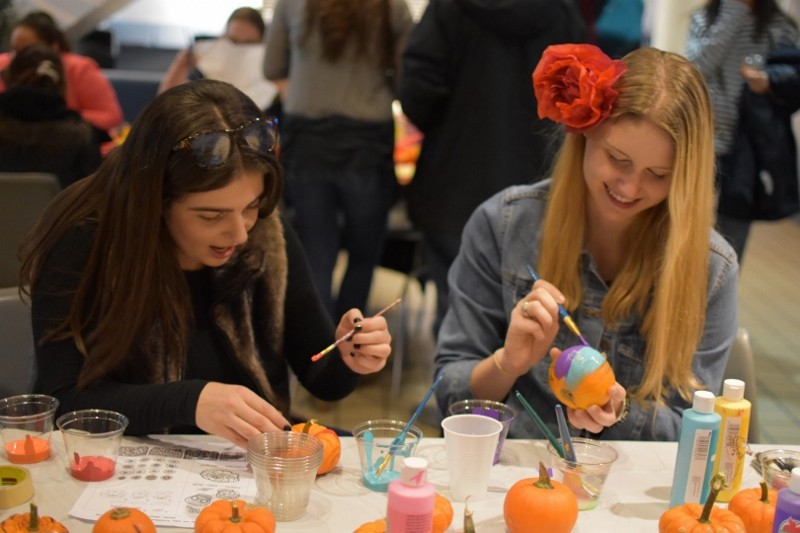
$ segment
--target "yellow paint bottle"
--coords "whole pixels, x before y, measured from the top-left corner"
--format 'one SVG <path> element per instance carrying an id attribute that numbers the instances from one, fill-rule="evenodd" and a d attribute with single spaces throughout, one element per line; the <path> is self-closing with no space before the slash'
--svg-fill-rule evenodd
<path id="1" fill-rule="evenodd" d="M 745 382 L 735 379 L 725 379 L 723 385 L 723 394 L 715 400 L 715 410 L 721 417 L 720 430 L 715 464 L 713 474 L 720 472 L 725 475 L 726 487 L 718 493 L 717 501 L 728 502 L 738 491 L 740 487 L 744 462 L 751 412 L 751 403 L 744 398 Z"/>

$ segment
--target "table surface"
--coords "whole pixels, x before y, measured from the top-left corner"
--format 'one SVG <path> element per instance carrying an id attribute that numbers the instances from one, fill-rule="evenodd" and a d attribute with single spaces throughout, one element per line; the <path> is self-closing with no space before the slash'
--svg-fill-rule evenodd
<path id="1" fill-rule="evenodd" d="M 645 442 L 613 441 L 612 445 L 619 451 L 619 458 L 612 467 L 597 508 L 581 512 L 573 532 L 621 531 L 623 526 L 627 532 L 656 531 L 659 517 L 667 508 L 677 447 L 676 442 Z M 334 533 L 351 532 L 364 522 L 382 518 L 385 514 L 387 494 L 369 491 L 361 484 L 359 459 L 355 441 L 352 437 L 342 439 L 342 456 L 338 467 L 330 473 L 317 478 L 306 514 L 298 521 L 278 523 L 278 531 L 329 532 Z M 477 531 L 482 533 L 505 532 L 506 528 L 502 515 L 503 501 L 507 489 L 519 479 L 537 476 L 538 461 L 547 459 L 546 440 L 507 440 L 499 463 L 492 468 L 487 497 L 480 501 L 469 501 Z M 70 511 L 87 484 L 74 479 L 69 475 L 62 443 L 55 434 L 52 440 L 54 456 L 44 462 L 25 466 L 31 473 L 35 489 L 34 499 L 40 507 L 40 513 L 54 518 L 64 523 L 72 533 L 91 532 L 92 523 L 69 516 Z M 449 496 L 445 448 L 443 439 L 425 438 L 419 444 L 416 455 L 426 458 L 430 464 L 428 478 L 444 496 Z M 182 444 L 202 448 L 210 444 L 219 445 L 220 440 L 209 436 L 179 436 Z M 745 465 L 742 488 L 756 487 L 760 476 L 750 467 L 749 456 Z M 462 532 L 463 503 L 453 502 L 454 520 L 448 532 Z M 28 512 L 26 504 L 0 511 L 0 521 L 15 513 Z M 149 439 L 125 438 L 125 444 L 153 443 Z M 753 452 L 782 447 L 777 445 L 753 445 Z M 188 531 L 180 528 L 158 527 L 159 532 Z M 3 455 L 0 464 L 8 464 Z"/>

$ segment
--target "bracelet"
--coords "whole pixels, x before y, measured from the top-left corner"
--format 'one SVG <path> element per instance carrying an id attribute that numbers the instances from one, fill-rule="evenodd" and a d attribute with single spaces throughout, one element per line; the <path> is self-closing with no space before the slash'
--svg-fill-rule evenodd
<path id="1" fill-rule="evenodd" d="M 527 373 L 527 371 L 519 375 L 513 374 L 504 369 L 500 364 L 498 358 L 497 360 L 497 356 L 499 349 L 493 353 L 491 357 L 497 369 L 502 373 L 508 376 L 517 378 Z"/>
<path id="2" fill-rule="evenodd" d="M 616 419 L 612 426 L 619 424 L 625 421 L 628 417 L 630 409 L 630 398 L 626 395 L 623 405 L 622 411 L 618 414 Z"/>

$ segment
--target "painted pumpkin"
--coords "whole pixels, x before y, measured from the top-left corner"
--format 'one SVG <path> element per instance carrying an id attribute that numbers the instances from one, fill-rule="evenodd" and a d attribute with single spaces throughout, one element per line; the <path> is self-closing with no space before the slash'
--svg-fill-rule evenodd
<path id="1" fill-rule="evenodd" d="M 304 423 L 299 423 L 292 426 L 293 431 L 309 434 L 319 439 L 323 445 L 323 457 L 322 462 L 317 472 L 317 475 L 322 475 L 327 473 L 334 469 L 338 464 L 341 454 L 341 443 L 338 435 L 332 430 L 312 419 Z"/>
<path id="2" fill-rule="evenodd" d="M 575 409 L 585 409 L 592 405 L 605 405 L 609 400 L 608 391 L 616 381 L 614 372 L 604 355 L 593 348 L 581 345 L 566 348 L 557 358 L 552 361 L 549 371 L 549 381 L 551 389 L 557 398 L 568 407 Z"/>
<path id="3" fill-rule="evenodd" d="M 156 533 L 156 527 L 150 518 L 143 512 L 134 508 L 118 507 L 110 510 L 103 514 L 95 523 L 92 529 L 92 533 Z"/>
<path id="4" fill-rule="evenodd" d="M 571 531 L 578 518 L 578 508 L 577 499 L 573 492 L 561 483 L 550 479 L 544 464 L 539 461 L 539 478 L 525 478 L 515 483 L 508 491 L 505 497 L 503 509 L 504 519 L 510 533 L 567 533 Z"/>
<path id="5" fill-rule="evenodd" d="M 20 532 L 33 533 L 68 533 L 68 529 L 62 524 L 51 517 L 43 516 L 39 516 L 38 512 L 38 508 L 34 503 L 30 503 L 30 512 L 12 515 L 0 524 L 0 528 L 3 532 L 12 533 Z"/>
<path id="6" fill-rule="evenodd" d="M 760 487 L 741 490 L 732 498 L 727 508 L 742 519 L 747 533 L 772 533 L 777 495 L 775 490 L 769 489 L 765 481 L 760 481 Z"/>
<path id="7" fill-rule="evenodd" d="M 203 509 L 199 514 L 195 522 L 195 533 L 236 533 L 240 532 L 247 533 L 275 533 L 276 524 L 273 514 L 267 508 L 258 506 L 250 506 L 243 500 L 238 499 L 234 500 L 216 500 Z"/>
<path id="8" fill-rule="evenodd" d="M 659 533 L 746 533 L 745 527 L 742 519 L 729 510 L 714 506 L 718 492 L 724 487 L 724 475 L 718 474 L 711 479 L 711 490 L 705 504 L 689 503 L 677 506 L 666 511 L 661 516 L 659 522 Z"/>
<path id="9" fill-rule="evenodd" d="M 437 492 L 434 507 L 431 533 L 444 533 L 449 527 L 453 520 L 454 512 L 451 504 L 449 500 Z M 386 533 L 387 529 L 387 523 L 385 519 L 374 520 L 363 524 L 356 529 L 353 533 Z"/>

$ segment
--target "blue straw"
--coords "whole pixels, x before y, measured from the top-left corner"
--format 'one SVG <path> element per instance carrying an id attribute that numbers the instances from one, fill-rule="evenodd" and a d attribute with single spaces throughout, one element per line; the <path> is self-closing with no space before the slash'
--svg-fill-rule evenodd
<path id="1" fill-rule="evenodd" d="M 577 461 L 573 445 L 562 406 L 558 403 L 555 407 L 556 416 L 558 424 L 559 432 L 563 446 L 564 452 L 563 458 L 574 465 Z"/>
<path id="2" fill-rule="evenodd" d="M 561 304 L 558 304 L 559 315 L 564 323 L 573 334 L 578 337 L 585 346 L 590 346 L 587 340 L 582 335 L 576 324 L 572 318 Z M 539 277 L 530 265 L 526 265 L 529 274 L 534 282 L 540 280 Z"/>

